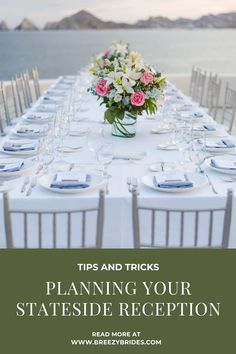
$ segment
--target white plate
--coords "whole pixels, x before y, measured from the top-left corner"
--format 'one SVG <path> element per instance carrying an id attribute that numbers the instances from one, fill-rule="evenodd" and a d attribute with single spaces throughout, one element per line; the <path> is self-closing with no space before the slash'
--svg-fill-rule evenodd
<path id="1" fill-rule="evenodd" d="M 52 182 L 55 175 L 55 173 L 47 175 L 45 175 L 39 178 L 38 182 L 40 186 L 46 189 L 56 193 L 65 194 L 75 194 L 88 192 L 97 188 L 98 188 L 103 185 L 105 181 L 102 175 L 97 174 L 89 172 L 86 172 L 91 175 L 91 180 L 90 185 L 88 188 L 80 189 L 75 188 L 73 189 L 66 189 L 52 188 L 50 187 Z"/>
<path id="2" fill-rule="evenodd" d="M 35 150 L 25 151 L 6 151 L 2 148 L 2 144 L 0 147 L 0 152 L 8 155 L 21 156 L 33 156 L 37 154 L 37 147 Z M 17 140 L 14 142 L 19 143 L 19 142 L 23 144 L 23 143 L 28 142 L 33 142 L 31 141 L 21 140 Z M 10 141 L 13 143 L 14 141 Z"/>
<path id="3" fill-rule="evenodd" d="M 223 154 L 229 152 L 235 151 L 236 149 L 236 147 L 228 148 L 230 147 L 206 147 L 206 151 L 210 152 Z M 233 139 L 232 141 L 234 142 Z M 209 141 L 211 141 L 210 139 Z M 214 139 L 213 141 L 215 141 Z"/>
<path id="4" fill-rule="evenodd" d="M 53 120 L 55 116 L 55 115 L 51 113 L 47 113 L 39 112 L 34 111 L 34 112 L 28 114 L 22 117 L 24 122 L 27 122 L 29 124 L 39 124 L 37 125 L 45 124 Z M 28 118 L 31 116 L 35 116 L 34 117 L 33 119 Z"/>
<path id="5" fill-rule="evenodd" d="M 0 172 L 0 177 L 5 177 L 22 176 L 27 175 L 31 173 L 34 170 L 35 166 L 35 161 L 34 161 L 31 159 L 26 159 L 24 160 L 24 164 L 22 167 L 19 171 L 11 172 Z M 15 159 L 10 158 L 6 159 L 0 159 L 0 164 L 3 163 L 13 163 L 19 161 L 19 159 Z"/>
<path id="6" fill-rule="evenodd" d="M 211 160 L 212 158 L 207 161 L 208 166 L 213 170 L 220 173 L 230 175 L 236 175 L 236 170 L 230 170 L 219 168 L 213 167 L 211 164 Z M 221 160 L 236 161 L 236 156 L 218 156 L 214 157 L 214 160 Z"/>
<path id="7" fill-rule="evenodd" d="M 42 137 L 46 135 L 47 135 L 47 130 L 44 130 L 42 131 L 38 134 L 31 132 L 25 133 L 21 133 L 17 132 L 18 128 L 14 128 L 16 129 L 13 129 L 12 133 L 17 136 L 19 137 L 33 139 L 37 139 Z M 33 128 L 32 129 L 37 129 L 35 125 L 31 127 Z M 30 128 L 31 128 L 30 124 L 29 127 L 27 124 L 27 128 L 31 129 Z"/>
<path id="8" fill-rule="evenodd" d="M 162 188 L 156 187 L 153 183 L 153 179 L 154 175 L 158 175 L 162 176 L 163 172 L 158 172 L 154 174 L 148 174 L 142 177 L 142 183 L 146 186 L 152 189 L 163 192 L 172 193 L 181 193 L 191 191 L 202 187 L 206 185 L 207 183 L 207 179 L 203 174 L 193 173 L 187 173 L 187 175 L 190 181 L 193 182 L 193 187 L 189 188 Z"/>

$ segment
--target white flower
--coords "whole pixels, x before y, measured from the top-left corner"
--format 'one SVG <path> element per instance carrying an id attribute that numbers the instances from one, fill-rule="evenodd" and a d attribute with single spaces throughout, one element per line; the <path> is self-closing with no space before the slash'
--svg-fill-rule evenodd
<path id="1" fill-rule="evenodd" d="M 122 96 L 120 94 L 116 94 L 114 98 L 115 103 L 116 102 L 120 102 L 122 100 Z"/>
<path id="2" fill-rule="evenodd" d="M 130 80 L 129 80 L 125 77 L 123 77 L 122 80 L 122 85 L 125 91 L 128 93 L 132 94 L 134 91 L 135 90 L 131 87 L 135 86 L 135 83 L 137 82 Z"/>

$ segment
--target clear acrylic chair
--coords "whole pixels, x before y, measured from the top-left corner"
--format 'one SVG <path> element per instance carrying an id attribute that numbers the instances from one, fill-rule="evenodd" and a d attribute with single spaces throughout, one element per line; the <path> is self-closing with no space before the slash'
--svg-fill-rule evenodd
<path id="1" fill-rule="evenodd" d="M 32 71 L 32 77 L 34 85 L 35 93 L 36 101 L 41 95 L 41 91 L 39 79 L 39 73 L 37 68 L 33 68 Z"/>
<path id="2" fill-rule="evenodd" d="M 206 97 L 206 106 L 208 109 L 209 114 L 211 115 L 214 120 L 216 120 L 219 107 L 219 101 L 221 89 L 222 82 L 221 81 L 216 74 L 214 75 L 213 76 L 211 72 L 208 79 L 208 85 Z"/>
<path id="3" fill-rule="evenodd" d="M 28 210 L 25 208 L 19 209 L 10 207 L 11 203 L 7 192 L 3 192 L 3 198 L 4 218 L 6 237 L 6 248 L 63 248 L 102 248 L 103 244 L 104 207 L 105 198 L 104 197 L 104 191 L 100 191 L 98 202 L 87 208 L 68 208 L 64 207 L 60 210 L 46 207 L 41 210 L 35 209 Z M 51 247 L 44 247 L 44 242 L 45 234 L 47 239 L 51 238 Z M 16 246 L 16 237 L 22 237 L 21 247 Z M 59 246 L 60 242 L 59 237 L 64 238 L 65 244 L 61 247 Z M 74 235 L 80 246 L 73 247 Z M 14 231 L 14 222 L 17 224 L 16 235 Z M 93 229 L 91 232 L 91 220 L 93 220 Z M 34 235 L 34 240 L 32 240 L 32 232 Z"/>
<path id="4" fill-rule="evenodd" d="M 132 213 L 133 221 L 134 243 L 134 248 L 186 248 L 186 240 L 191 234 L 192 240 L 190 242 L 194 244 L 187 248 L 201 247 L 200 242 L 201 232 L 198 230 L 203 227 L 206 234 L 206 239 L 204 239 L 205 246 L 201 248 L 228 248 L 229 244 L 230 230 L 232 211 L 233 192 L 229 190 L 227 196 L 226 204 L 218 208 L 212 209 L 205 209 L 204 207 L 200 209 L 188 209 L 178 208 L 174 209 L 157 207 L 153 208 L 139 202 L 137 192 L 134 190 L 132 197 Z M 220 245 L 218 246 L 213 245 L 213 239 L 215 228 L 214 223 L 219 222 L 220 215 L 222 218 L 222 227 L 220 230 L 218 226 Z M 176 238 L 173 247 L 172 242 L 173 233 Z M 142 229 L 145 232 L 141 232 L 141 227 L 144 226 Z M 157 199 L 157 205 L 160 203 Z"/>
<path id="5" fill-rule="evenodd" d="M 226 87 L 224 101 L 223 107 L 221 120 L 221 124 L 225 125 L 226 126 L 229 133 L 233 132 L 232 131 L 235 117 L 236 109 L 236 90 L 230 88 L 228 83 L 227 81 Z"/>

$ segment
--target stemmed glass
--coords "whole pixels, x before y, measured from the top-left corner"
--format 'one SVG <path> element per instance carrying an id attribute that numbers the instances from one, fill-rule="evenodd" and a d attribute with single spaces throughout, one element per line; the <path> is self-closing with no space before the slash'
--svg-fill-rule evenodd
<path id="1" fill-rule="evenodd" d="M 98 127 L 100 128 L 96 128 L 89 130 L 88 137 L 88 148 L 91 152 L 95 154 L 96 160 L 97 161 L 99 160 L 98 156 L 98 152 L 104 144 L 105 137 L 104 128 L 102 127 Z"/>
<path id="2" fill-rule="evenodd" d="M 111 143 L 104 143 L 106 144 L 102 145 L 98 151 L 98 157 L 99 161 L 103 166 L 103 176 L 106 178 L 111 178 L 111 175 L 108 174 L 108 167 L 112 162 L 114 154 L 113 153 L 113 144 Z"/>
<path id="3" fill-rule="evenodd" d="M 48 170 L 49 166 L 54 160 L 55 155 L 54 150 L 54 146 L 46 138 L 41 141 L 40 146 L 39 156 L 39 161 L 43 168 L 44 173 L 48 173 Z"/>
<path id="4" fill-rule="evenodd" d="M 196 166 L 196 171 L 200 173 L 204 172 L 203 171 L 201 167 L 203 163 L 204 163 L 206 159 L 206 155 L 205 140 L 204 138 L 197 138 L 195 137 L 192 141 L 192 152 L 191 157 Z"/>

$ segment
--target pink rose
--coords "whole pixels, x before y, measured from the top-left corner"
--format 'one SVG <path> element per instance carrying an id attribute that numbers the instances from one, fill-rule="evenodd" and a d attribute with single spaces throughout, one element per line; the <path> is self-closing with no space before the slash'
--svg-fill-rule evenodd
<path id="1" fill-rule="evenodd" d="M 104 97 L 108 95 L 107 94 L 110 92 L 110 88 L 107 84 L 107 81 L 103 79 L 101 79 L 98 83 L 96 89 L 96 93 L 100 96 Z"/>
<path id="2" fill-rule="evenodd" d="M 144 72 L 140 79 L 141 81 L 144 85 L 148 85 L 148 84 L 153 82 L 154 80 L 154 76 L 149 72 Z"/>
<path id="3" fill-rule="evenodd" d="M 135 106 L 143 106 L 145 102 L 145 95 L 143 91 L 139 91 L 141 92 L 136 92 L 131 95 L 131 104 Z"/>

